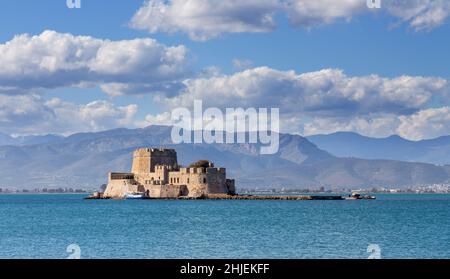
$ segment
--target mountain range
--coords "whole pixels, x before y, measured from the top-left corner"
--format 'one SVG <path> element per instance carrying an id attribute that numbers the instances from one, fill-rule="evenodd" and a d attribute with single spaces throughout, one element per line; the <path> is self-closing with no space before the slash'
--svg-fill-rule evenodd
<path id="1" fill-rule="evenodd" d="M 46 143 L 58 140 L 64 137 L 61 137 L 63 136 L 48 134 L 50 135 L 46 135 L 40 136 L 42 135 L 33 136 L 35 135 L 27 136 L 23 136 L 13 137 L 9 135 L 2 133 L 0 133 L 0 146 L 9 145 L 17 146 L 30 145 L 38 144 L 42 143 Z"/>
<path id="2" fill-rule="evenodd" d="M 355 188 L 390 187 L 401 188 L 417 185 L 450 182 L 450 165 L 442 166 L 419 162 L 405 162 L 397 160 L 351 158 L 346 155 L 340 157 L 335 154 L 336 150 L 323 150 L 313 143 L 319 138 L 305 138 L 301 136 L 288 134 L 280 134 L 280 147 L 278 153 L 271 155 L 259 155 L 259 144 L 173 144 L 171 138 L 171 126 L 151 126 L 141 129 L 117 129 L 93 133 L 81 133 L 66 137 L 47 137 L 48 141 L 25 145 L 21 144 L 0 146 L 0 188 L 72 187 L 81 187 L 95 189 L 107 181 L 107 174 L 111 171 L 130 171 L 133 149 L 140 147 L 161 147 L 176 148 L 180 164 L 185 165 L 200 159 L 208 159 L 216 164 L 227 168 L 228 176 L 236 179 L 237 186 L 243 188 L 318 188 L 322 186 L 330 189 Z"/>
<path id="3" fill-rule="evenodd" d="M 336 156 L 341 157 L 350 157 L 366 159 L 384 159 L 405 161 L 412 162 L 422 162 L 441 165 L 450 164 L 450 136 L 445 136 L 433 139 L 417 141 L 411 141 L 400 137 L 396 135 L 385 138 L 373 138 L 367 137 L 351 132 L 339 132 L 334 134 L 324 135 L 316 135 L 307 137 L 307 139 L 322 149 L 327 151 Z"/>

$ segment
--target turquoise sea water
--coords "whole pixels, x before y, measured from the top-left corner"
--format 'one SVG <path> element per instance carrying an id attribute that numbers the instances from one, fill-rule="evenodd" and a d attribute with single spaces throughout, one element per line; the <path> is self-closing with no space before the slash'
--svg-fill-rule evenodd
<path id="1" fill-rule="evenodd" d="M 0 258 L 66 258 L 70 255 L 66 251 L 67 245 L 76 244 L 81 248 L 81 258 L 368 258 L 367 246 L 374 243 L 381 248 L 381 258 L 450 258 L 450 195 L 378 195 L 374 201 L 213 201 L 201 200 L 193 201 L 133 200 L 85 200 L 79 195 L 0 195 Z"/>

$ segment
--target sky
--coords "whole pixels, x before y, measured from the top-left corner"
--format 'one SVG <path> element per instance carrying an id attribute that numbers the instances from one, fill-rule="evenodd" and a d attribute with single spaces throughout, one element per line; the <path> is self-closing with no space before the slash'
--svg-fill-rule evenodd
<path id="1" fill-rule="evenodd" d="M 450 135 L 450 0 L 381 0 L 379 8 L 369 8 L 366 0 L 252 0 L 244 1 L 192 0 L 152 1 L 136 0 L 118 1 L 96 0 L 81 0 L 81 7 L 69 9 L 65 0 L 16 1 L 1 1 L 0 18 L 0 133 L 15 135 L 42 134 L 64 134 L 98 131 L 120 127 L 136 128 L 156 124 L 171 124 L 170 111 L 181 106 L 191 107 L 195 99 L 201 99 L 206 107 L 280 108 L 281 131 L 303 135 L 324 134 L 340 131 L 351 131 L 374 137 L 384 137 L 396 134 L 412 141 Z"/>

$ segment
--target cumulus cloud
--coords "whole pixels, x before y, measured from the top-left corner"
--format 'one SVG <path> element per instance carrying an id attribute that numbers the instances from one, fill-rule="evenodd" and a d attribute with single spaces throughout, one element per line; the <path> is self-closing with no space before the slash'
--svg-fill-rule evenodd
<path id="1" fill-rule="evenodd" d="M 77 132 L 97 131 L 126 126 L 131 127 L 135 125 L 134 119 L 138 109 L 137 105 L 116 106 L 107 101 L 101 100 L 96 101 L 85 104 L 76 104 L 56 98 L 46 100 L 39 95 L 33 94 L 27 95 L 0 95 L 0 130 L 5 133 L 12 134 L 38 134 L 47 133 L 70 134 Z"/>
<path id="2" fill-rule="evenodd" d="M 339 1 L 329 0 L 318 0 L 314 1 L 302 0 L 294 0 L 292 1 L 287 1 L 289 19 L 294 26 L 311 27 L 324 24 L 329 24 L 339 19 L 350 20 L 355 15 L 367 10 L 367 5 L 365 0 L 343 0 Z"/>
<path id="3" fill-rule="evenodd" d="M 251 68 L 229 75 L 223 75 L 215 68 L 211 68 L 201 75 L 186 79 L 187 69 L 187 51 L 184 46 L 167 47 L 151 39 L 141 39 L 122 41 L 112 41 L 60 33 L 52 31 L 46 31 L 36 36 L 20 35 L 0 46 L 0 131 L 8 133 L 69 133 L 83 131 L 94 131 L 123 126 L 132 127 L 148 124 L 169 124 L 168 113 L 155 116 L 149 115 L 143 122 L 136 122 L 137 105 L 119 106 L 103 100 L 80 105 L 58 99 L 46 100 L 37 93 L 41 89 L 75 86 L 88 86 L 99 85 L 101 89 L 111 95 L 132 94 L 154 94 L 155 100 L 169 110 L 181 106 L 190 106 L 195 98 L 203 100 L 205 105 L 222 108 L 231 107 L 273 107 L 280 108 L 282 119 L 281 127 L 289 132 L 316 133 L 338 130 L 352 130 L 367 134 L 397 133 L 408 138 L 415 139 L 448 133 L 448 108 L 450 100 L 448 80 L 437 77 L 405 76 L 387 78 L 376 75 L 360 76 L 349 76 L 339 69 L 326 69 L 319 71 L 299 74 L 294 71 L 281 71 L 265 67 Z M 246 61 L 235 60 L 236 66 L 250 66 Z"/>
<path id="4" fill-rule="evenodd" d="M 171 98 L 155 99 L 170 110 L 179 107 L 192 107 L 194 99 L 202 100 L 205 107 L 217 107 L 223 110 L 230 107 L 279 108 L 281 116 L 281 129 L 285 132 L 308 134 L 327 133 L 338 131 L 355 131 L 371 136 L 390 135 L 396 133 L 412 139 L 434 135 L 431 129 L 412 129 L 418 133 L 408 132 L 405 127 L 416 118 L 420 116 L 432 106 L 438 104 L 444 106 L 450 104 L 450 83 L 445 79 L 437 77 L 405 76 L 387 78 L 376 75 L 360 76 L 348 76 L 340 69 L 325 69 L 320 71 L 298 74 L 293 71 L 280 71 L 265 67 L 259 67 L 228 75 L 222 75 L 186 80 L 183 92 Z M 153 124 L 168 124 L 168 115 L 150 116 L 146 119 Z M 437 134 L 444 133 L 445 129 L 434 129 Z M 427 120 L 424 120 L 423 128 Z"/>
<path id="5" fill-rule="evenodd" d="M 450 134 L 450 106 L 420 110 L 411 115 L 402 115 L 378 113 L 356 116 L 352 115 L 336 117 L 309 117 L 301 113 L 286 115 L 281 115 L 280 123 L 281 131 L 285 133 L 298 134 L 306 136 L 320 134 L 329 134 L 337 132 L 346 131 L 355 132 L 367 136 L 376 138 L 397 135 L 410 140 L 419 140 L 435 138 L 441 136 L 445 136 Z M 166 112 L 155 115 L 147 115 L 144 121 L 138 124 L 142 126 L 153 125 L 172 125 L 171 117 L 170 113 Z"/>
<path id="6" fill-rule="evenodd" d="M 145 126 L 154 125 L 164 125 L 169 126 L 174 124 L 171 119 L 172 117 L 170 112 L 163 112 L 163 113 L 152 115 L 153 114 L 148 114 L 145 118 L 145 120 L 141 122 L 139 122 L 139 125 L 145 127 Z"/>
<path id="7" fill-rule="evenodd" d="M 444 106 L 446 107 L 425 109 L 418 112 L 412 115 L 408 116 L 400 116 L 399 118 L 401 123 L 396 130 L 397 134 L 406 138 L 416 140 L 426 138 L 432 138 L 444 135 L 450 135 L 450 106 Z"/>
<path id="8" fill-rule="evenodd" d="M 153 33 L 158 32 L 165 32 L 172 33 L 180 31 L 186 33 L 194 40 L 205 40 L 219 35 L 223 33 L 264 32 L 272 31 L 275 27 L 273 16 L 276 11 L 280 9 L 280 2 L 277 0 L 250 0 L 242 1 L 238 0 L 220 1 L 190 0 L 174 0 L 169 2 L 161 0 L 151 0 L 145 2 L 143 6 L 139 9 L 133 17 L 130 23 L 131 27 L 139 29 L 145 29 Z"/>
<path id="9" fill-rule="evenodd" d="M 410 140 L 417 140 L 428 139 L 450 134 L 450 106 L 443 106 L 445 107 L 422 109 L 410 115 L 380 114 L 376 113 L 364 116 L 334 117 L 326 118 L 314 117 L 313 120 L 307 123 L 303 127 L 303 135 L 326 134 L 342 131 L 353 131 L 367 136 L 376 137 L 385 137 L 393 135 L 397 135 Z"/>
<path id="10" fill-rule="evenodd" d="M 171 85 L 188 73 L 187 49 L 183 46 L 168 47 L 150 38 L 118 41 L 104 40 L 86 36 L 76 36 L 49 31 L 45 31 L 39 35 L 33 36 L 25 34 L 15 36 L 12 40 L 0 45 L 0 93 L 14 94 L 26 92 L 31 89 L 45 89 L 72 86 L 91 86 L 103 83 L 106 93 L 119 94 L 117 84 L 125 84 L 129 86 L 136 84 L 148 91 L 157 90 L 163 90 L 167 83 Z M 115 86 L 109 86 L 112 82 Z M 107 91 L 112 87 L 111 92 Z"/>
<path id="11" fill-rule="evenodd" d="M 287 15 L 292 25 L 298 27 L 310 28 L 326 24 L 330 24 L 340 20 L 350 21 L 354 17 L 364 14 L 379 13 L 378 9 L 369 9 L 366 0 L 268 0 L 251 0 L 243 1 L 235 0 L 227 1 L 205 0 L 173 0 L 169 1 L 157 0 L 147 0 L 135 14 L 129 23 L 132 28 L 147 30 L 152 33 L 161 32 L 171 33 L 180 32 L 188 34 L 191 39 L 203 41 L 228 33 L 243 33 L 270 32 L 276 28 L 275 17 L 277 13 Z M 401 22 L 405 22 L 416 30 L 430 30 L 443 24 L 450 14 L 450 3 L 446 0 L 382 0 L 380 11 L 387 14 Z"/>
<path id="12" fill-rule="evenodd" d="M 446 0 L 385 0 L 383 3 L 389 13 L 403 21 L 409 23 L 411 27 L 418 31 L 423 30 L 430 30 L 443 24 L 450 15 L 450 2 Z"/>
<path id="13" fill-rule="evenodd" d="M 378 137 L 396 134 L 412 140 L 435 137 L 450 134 L 450 99 L 449 84 L 447 80 L 437 77 L 404 76 L 392 78 L 386 78 L 375 75 L 363 76 L 348 76 L 340 69 L 330 69 L 300 74 L 293 71 L 280 71 L 265 67 L 260 67 L 247 70 L 230 75 L 213 75 L 205 77 L 185 80 L 182 93 L 171 97 L 156 95 L 155 101 L 161 105 L 162 113 L 158 115 L 149 115 L 143 120 L 136 120 L 137 105 L 117 106 L 107 101 L 101 100 L 83 104 L 76 104 L 56 98 L 48 100 L 37 94 L 15 95 L 0 94 L 0 131 L 12 134 L 60 133 L 67 134 L 85 131 L 96 131 L 119 127 L 140 127 L 157 124 L 172 125 L 170 111 L 178 107 L 191 107 L 196 99 L 203 100 L 204 109 L 211 107 L 217 107 L 221 109 L 241 107 L 246 108 L 280 108 L 281 131 L 306 135 L 347 131 L 353 131 L 370 136 Z M 438 104 L 442 107 L 434 107 Z"/>
<path id="14" fill-rule="evenodd" d="M 368 9 L 366 0 L 344 0 L 340 1 L 328 0 L 318 0 L 314 1 L 304 0 L 291 0 L 287 2 L 289 19 L 294 26 L 311 27 L 326 24 L 330 24 L 338 20 L 344 20 L 349 21 L 354 17 L 365 13 L 378 12 L 378 9 Z M 450 2 L 446 0 L 381 0 L 380 12 L 384 12 L 400 22 L 405 22 L 417 31 L 426 30 L 430 30 L 443 24 L 450 15 Z"/>
<path id="15" fill-rule="evenodd" d="M 341 69 L 325 69 L 320 71 L 298 74 L 293 71 L 280 71 L 266 67 L 259 67 L 228 75 L 215 76 L 208 78 L 189 79 L 185 81 L 185 89 L 182 94 L 169 99 L 162 100 L 171 107 L 192 103 L 192 99 L 200 99 L 211 106 L 225 107 L 230 106 L 277 107 L 282 108 L 285 113 L 310 113 L 316 115 L 334 116 L 351 114 L 356 115 L 368 114 L 374 111 L 387 113 L 404 114 L 410 114 L 424 107 L 438 97 L 448 98 L 448 83 L 445 79 L 434 77 L 422 77 L 402 76 L 394 78 L 386 78 L 375 75 L 354 77 L 346 75 Z"/>
<path id="16" fill-rule="evenodd" d="M 307 135 L 324 134 L 328 134 L 343 131 L 350 131 L 355 132 L 372 137 L 386 137 L 395 134 L 398 127 L 401 123 L 398 115 L 392 114 L 385 114 L 373 113 L 365 116 L 329 117 L 313 117 L 311 121 L 302 125 L 302 134 Z"/>

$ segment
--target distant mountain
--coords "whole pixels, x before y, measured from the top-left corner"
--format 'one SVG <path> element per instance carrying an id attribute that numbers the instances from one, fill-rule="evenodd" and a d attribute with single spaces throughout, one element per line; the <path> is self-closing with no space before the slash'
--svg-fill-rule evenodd
<path id="1" fill-rule="evenodd" d="M 0 146 L 10 145 L 15 146 L 30 145 L 46 143 L 53 142 L 59 140 L 63 138 L 62 136 L 49 134 L 50 135 L 34 136 L 28 136 L 10 137 L 12 136 L 6 134 L 0 133 Z"/>
<path id="2" fill-rule="evenodd" d="M 388 187 L 404 187 L 417 184 L 441 183 L 450 181 L 450 167 L 442 167 L 421 163 L 408 163 L 397 161 L 338 158 L 322 150 L 305 138 L 297 135 L 281 134 L 279 153 L 272 155 L 259 155 L 259 144 L 185 144 L 173 145 L 171 139 L 171 127 L 161 126 L 153 126 L 143 129 L 118 129 L 95 133 L 82 133 L 40 144 L 20 146 L 0 146 L 0 187 L 32 188 L 37 187 L 87 187 L 96 188 L 107 181 L 107 172 L 112 171 L 129 171 L 131 167 L 132 153 L 136 147 L 167 147 L 177 149 L 180 164 L 186 165 L 201 159 L 211 160 L 218 166 L 226 167 L 229 177 L 236 178 L 238 187 L 252 187 L 267 188 L 271 187 L 304 188 L 317 188 L 321 186 L 329 188 L 353 188 L 381 186 Z"/>
<path id="3" fill-rule="evenodd" d="M 14 140 L 12 137 L 6 134 L 0 133 L 0 146 L 13 144 Z"/>
<path id="4" fill-rule="evenodd" d="M 404 139 L 398 136 L 393 136 L 385 138 L 373 138 L 367 137 L 351 132 L 339 132 L 334 134 L 324 135 L 316 135 L 307 137 L 307 139 L 315 144 L 320 148 L 327 151 L 336 156 L 341 157 L 351 157 L 367 159 L 384 159 L 405 161 L 412 162 L 422 162 L 441 165 L 450 164 L 450 136 L 446 136 L 430 140 L 412 141 Z"/>

